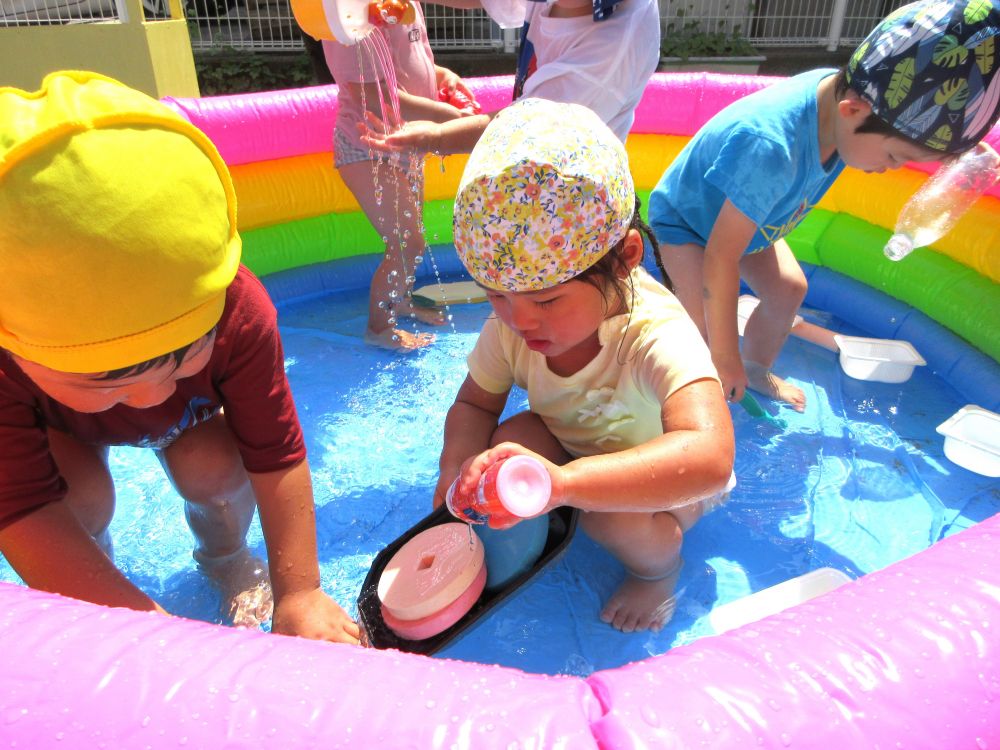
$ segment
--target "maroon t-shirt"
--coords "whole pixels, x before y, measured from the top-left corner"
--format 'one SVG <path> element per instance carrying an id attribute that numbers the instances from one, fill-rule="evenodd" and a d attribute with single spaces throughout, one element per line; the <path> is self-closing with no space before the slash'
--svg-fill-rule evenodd
<path id="1" fill-rule="evenodd" d="M 62 499 L 67 488 L 48 449 L 46 427 L 66 432 L 86 443 L 101 445 L 124 445 L 163 448 L 183 432 L 224 409 L 226 422 L 235 436 L 246 470 L 261 474 L 293 466 L 305 458 L 305 444 L 286 377 L 275 309 L 260 281 L 242 265 L 226 294 L 225 307 L 217 327 L 213 353 L 207 366 L 196 375 L 177 381 L 175 393 L 161 405 L 140 409 L 120 404 L 104 412 L 91 414 L 76 412 L 51 399 L 29 379 L 6 352 L 0 349 L 0 527 L 40 505 Z"/>

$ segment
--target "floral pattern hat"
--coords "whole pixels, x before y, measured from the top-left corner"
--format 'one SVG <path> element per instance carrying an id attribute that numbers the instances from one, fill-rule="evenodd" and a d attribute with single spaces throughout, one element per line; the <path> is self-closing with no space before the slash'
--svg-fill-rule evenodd
<path id="1" fill-rule="evenodd" d="M 454 241 L 461 260 L 475 281 L 488 289 L 513 292 L 540 291 L 571 279 L 597 262 L 625 235 L 631 223 L 635 206 L 634 187 L 624 146 L 592 111 L 582 106 L 528 98 L 505 108 L 494 118 L 473 150 L 461 179 L 454 206 Z"/>
<path id="2" fill-rule="evenodd" d="M 971 149 L 984 137 L 1000 116 L 1000 6 L 997 0 L 923 0 L 902 7 L 887 17 L 853 53 L 846 70 L 848 84 L 872 106 L 875 115 L 903 135 L 941 153 L 958 153 Z"/>

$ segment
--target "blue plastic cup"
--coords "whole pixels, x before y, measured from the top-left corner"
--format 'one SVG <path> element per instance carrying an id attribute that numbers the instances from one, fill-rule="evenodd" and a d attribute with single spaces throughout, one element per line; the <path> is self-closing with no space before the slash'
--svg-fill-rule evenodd
<path id="1" fill-rule="evenodd" d="M 472 526 L 475 532 L 483 543 L 487 570 L 486 590 L 495 590 L 501 588 L 533 566 L 542 554 L 548 536 L 549 520 L 547 514 L 534 518 L 522 520 L 510 528 L 499 530 L 489 528 L 486 524 Z"/>

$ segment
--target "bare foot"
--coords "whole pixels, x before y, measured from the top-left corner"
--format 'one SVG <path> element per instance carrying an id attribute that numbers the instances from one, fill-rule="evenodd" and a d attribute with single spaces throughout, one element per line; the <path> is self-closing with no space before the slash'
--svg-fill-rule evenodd
<path id="1" fill-rule="evenodd" d="M 444 308 L 423 306 L 410 303 L 402 303 L 393 306 L 393 312 L 399 320 L 414 318 L 420 322 L 425 324 L 438 326 L 443 325 L 446 321 Z"/>
<path id="2" fill-rule="evenodd" d="M 758 363 L 748 360 L 743 363 L 748 379 L 750 388 L 769 398 L 787 403 L 796 411 L 803 412 L 806 404 L 805 394 L 802 390 L 778 377 Z"/>
<path id="3" fill-rule="evenodd" d="M 273 598 L 266 563 L 252 553 L 244 546 L 239 552 L 219 559 L 199 558 L 199 567 L 221 592 L 222 610 L 235 626 L 251 628 L 256 628 L 271 618 L 273 613 Z"/>
<path id="4" fill-rule="evenodd" d="M 671 618 L 677 605 L 674 593 L 681 567 L 679 562 L 676 567 L 664 576 L 651 580 L 626 572 L 626 578 L 605 605 L 600 615 L 601 620 L 626 633 L 645 630 L 660 631 Z"/>
<path id="5" fill-rule="evenodd" d="M 366 329 L 364 339 L 367 344 L 394 351 L 409 352 L 430 345 L 435 339 L 434 334 L 424 333 L 413 333 L 393 328 L 388 328 L 380 332 L 375 332 L 370 329 Z"/>

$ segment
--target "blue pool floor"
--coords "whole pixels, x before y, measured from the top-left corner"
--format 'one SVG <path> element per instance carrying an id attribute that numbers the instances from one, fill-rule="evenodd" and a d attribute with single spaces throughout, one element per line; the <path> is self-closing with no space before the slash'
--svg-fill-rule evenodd
<path id="1" fill-rule="evenodd" d="M 737 486 L 729 502 L 700 521 L 686 536 L 678 609 L 661 633 L 620 634 L 598 620 L 599 609 L 623 576 L 621 565 L 578 531 L 566 554 L 438 654 L 445 657 L 511 666 L 532 672 L 584 675 L 647 657 L 713 633 L 708 616 L 712 608 L 813 569 L 832 566 L 854 578 L 908 556 L 1000 510 L 1000 492 L 993 481 L 959 468 L 944 457 L 936 427 L 966 402 L 928 368 L 919 368 L 907 383 L 895 385 L 855 381 L 843 374 L 833 353 L 791 338 L 775 369 L 805 390 L 809 402 L 805 415 L 761 401 L 788 424 L 784 429 L 732 406 L 737 438 Z M 421 352 L 403 356 L 363 345 L 367 299 L 361 291 L 283 305 L 280 311 L 287 369 L 307 439 L 315 492 L 322 584 L 350 613 L 375 555 L 430 511 L 444 417 L 466 373 L 464 359 L 490 309 L 487 304 L 452 306 L 452 323 L 438 330 L 438 342 Z M 180 503 L 151 452 L 121 447 L 111 454 L 120 504 L 112 527 L 118 564 L 135 583 L 177 615 L 220 622 L 216 593 L 195 569 Z M 807 319 L 845 333 L 864 335 L 821 312 L 806 310 Z M 264 545 L 256 522 L 249 538 L 252 549 L 264 556 Z M 0 580 L 19 580 L 0 558 Z M 513 395 L 510 413 L 526 407 L 523 394 Z"/>

